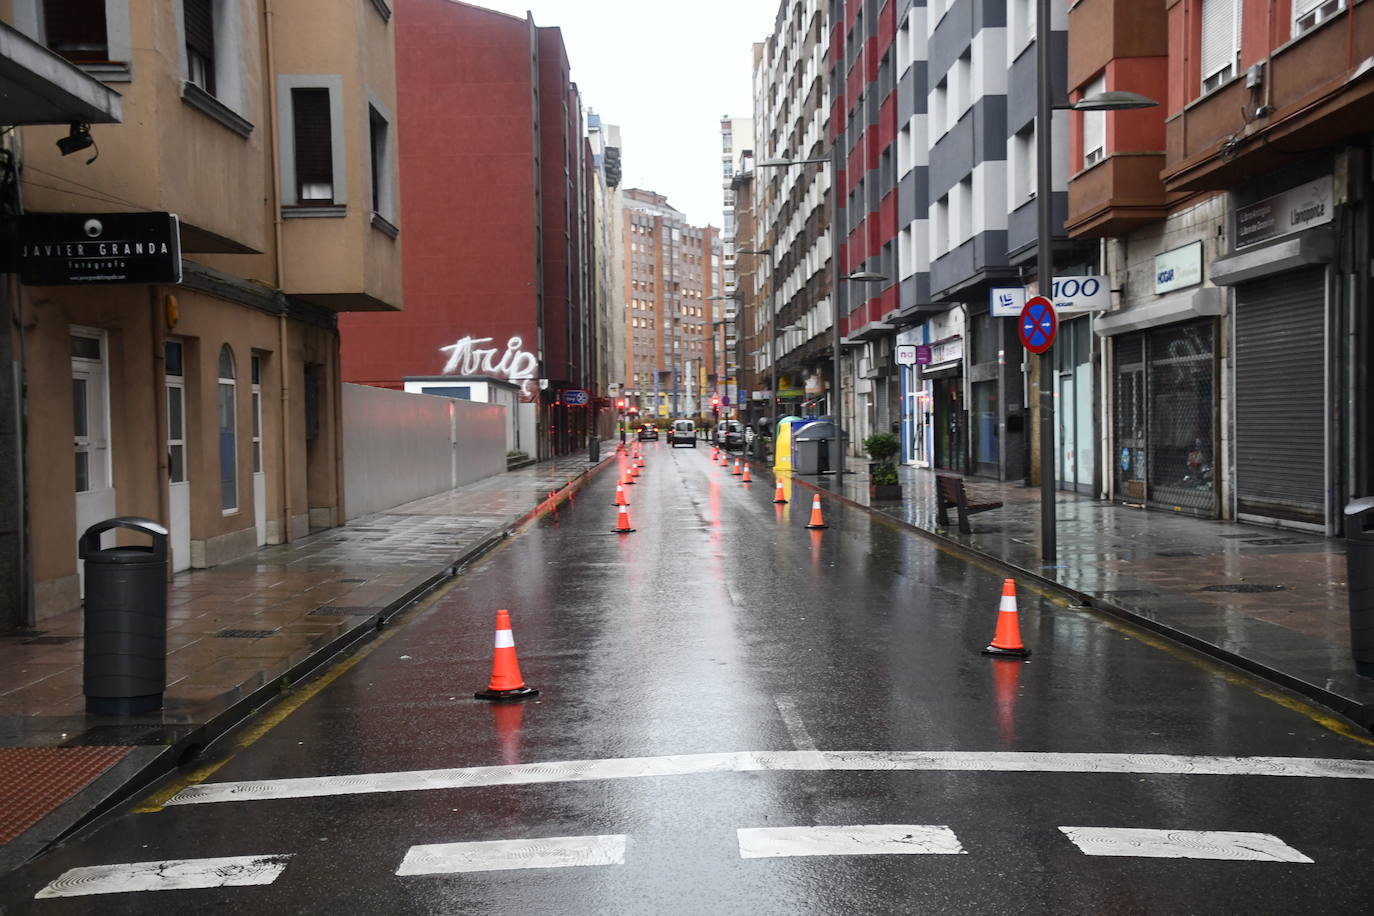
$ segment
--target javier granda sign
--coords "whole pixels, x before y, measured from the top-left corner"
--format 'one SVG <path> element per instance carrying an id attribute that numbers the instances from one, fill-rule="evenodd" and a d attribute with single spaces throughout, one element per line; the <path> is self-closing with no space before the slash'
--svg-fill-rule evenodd
<path id="1" fill-rule="evenodd" d="M 98 285 L 105 284 L 180 283 L 182 278 L 178 219 L 175 214 L 161 213 L 26 213 L 18 219 L 15 243 L 16 260 L 21 282 L 27 285 Z"/>

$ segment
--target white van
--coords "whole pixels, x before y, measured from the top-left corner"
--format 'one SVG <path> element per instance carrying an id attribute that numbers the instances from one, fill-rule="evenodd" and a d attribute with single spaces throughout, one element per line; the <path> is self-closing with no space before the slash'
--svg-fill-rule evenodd
<path id="1" fill-rule="evenodd" d="M 692 420 L 681 419 L 673 422 L 668 432 L 668 440 L 671 447 L 675 447 L 680 444 L 686 444 L 695 448 L 697 439 L 695 424 Z"/>

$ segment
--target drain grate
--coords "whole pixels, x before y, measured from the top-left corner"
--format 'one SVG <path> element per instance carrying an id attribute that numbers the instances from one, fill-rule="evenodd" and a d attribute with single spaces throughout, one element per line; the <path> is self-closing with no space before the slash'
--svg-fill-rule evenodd
<path id="1" fill-rule="evenodd" d="M 20 645 L 62 645 L 71 643 L 81 638 L 77 636 L 48 636 L 37 636 L 21 640 Z"/>
<path id="2" fill-rule="evenodd" d="M 379 612 L 379 608 L 370 606 L 351 606 L 323 605 L 309 612 L 310 615 L 344 616 L 355 615 L 371 615 Z"/>
<path id="3" fill-rule="evenodd" d="M 1264 593 L 1285 590 L 1283 585 L 1273 585 L 1245 583 L 1235 584 L 1212 585 L 1204 587 L 1200 590 L 1210 592 L 1235 593 Z"/>
<path id="4" fill-rule="evenodd" d="M 368 581 L 366 578 L 343 578 L 335 580 L 338 583 L 353 584 L 364 583 Z"/>
<path id="5" fill-rule="evenodd" d="M 261 639 L 275 635 L 278 630 L 223 629 L 214 635 L 218 638 Z"/>
<path id="6" fill-rule="evenodd" d="M 1314 542 L 1310 540 L 1301 538 L 1267 538 L 1247 540 L 1244 543 L 1248 545 L 1265 546 L 1292 545 L 1307 545 Z"/>
<path id="7" fill-rule="evenodd" d="M 1156 552 L 1155 556 L 1163 558 L 1175 558 L 1198 557 L 1203 556 L 1203 553 L 1196 551 L 1179 550 L 1181 551 L 1174 551 Z"/>

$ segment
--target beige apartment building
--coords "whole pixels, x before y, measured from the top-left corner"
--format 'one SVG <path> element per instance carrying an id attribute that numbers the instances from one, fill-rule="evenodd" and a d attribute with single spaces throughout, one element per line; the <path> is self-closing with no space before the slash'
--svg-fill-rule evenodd
<path id="1" fill-rule="evenodd" d="M 18 555 L 17 582 L 0 582 L 0 628 L 26 627 L 79 606 L 82 590 L 76 538 L 88 525 L 111 516 L 145 516 L 169 527 L 173 569 L 213 566 L 339 523 L 344 518 L 337 316 L 342 311 L 400 309 L 401 272 L 394 116 L 396 94 L 392 13 L 385 0 L 67 0 L 14 0 L 1 6 L 10 33 L 47 49 L 119 94 L 122 124 L 23 126 L 7 136 L 19 183 L 9 209 L 67 215 L 87 257 L 48 265 L 85 274 L 58 285 L 29 285 L 9 276 L 7 296 L 19 330 L 10 344 L 27 392 L 26 409 L 13 419 L 23 461 L 18 469 L 19 535 L 3 548 Z M 157 222 L 162 212 L 179 220 L 180 273 L 147 282 L 119 282 L 138 275 L 139 257 L 97 234 L 129 213 Z M 22 249 L 35 222 L 22 215 L 13 231 Z M 0 125 L 18 123 L 5 108 L 0 100 Z"/>

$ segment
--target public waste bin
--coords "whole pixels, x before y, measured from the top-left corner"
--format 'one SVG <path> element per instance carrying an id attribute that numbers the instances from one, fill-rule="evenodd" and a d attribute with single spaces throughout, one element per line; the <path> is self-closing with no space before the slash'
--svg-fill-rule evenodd
<path id="1" fill-rule="evenodd" d="M 1352 501 L 1344 508 L 1347 549 L 1347 575 L 1351 625 L 1351 644 L 1357 675 L 1374 678 L 1374 497 L 1363 497 Z"/>
<path id="2" fill-rule="evenodd" d="M 600 461 L 600 438 L 596 436 L 589 437 L 588 452 L 588 462 L 594 464 Z"/>
<path id="3" fill-rule="evenodd" d="M 829 472 L 829 443 L 837 436 L 833 422 L 825 420 L 817 420 L 800 425 L 793 431 L 793 468 L 796 473 L 804 475 L 817 475 Z"/>
<path id="4" fill-rule="evenodd" d="M 166 646 L 168 529 L 150 519 L 120 516 L 97 523 L 86 530 L 79 540 L 79 556 L 85 563 L 84 636 L 83 680 L 87 711 L 94 714 L 128 715 L 161 709 L 166 682 Z M 152 546 L 122 546 L 100 549 L 100 535 L 115 528 L 135 531 L 151 536 Z"/>

